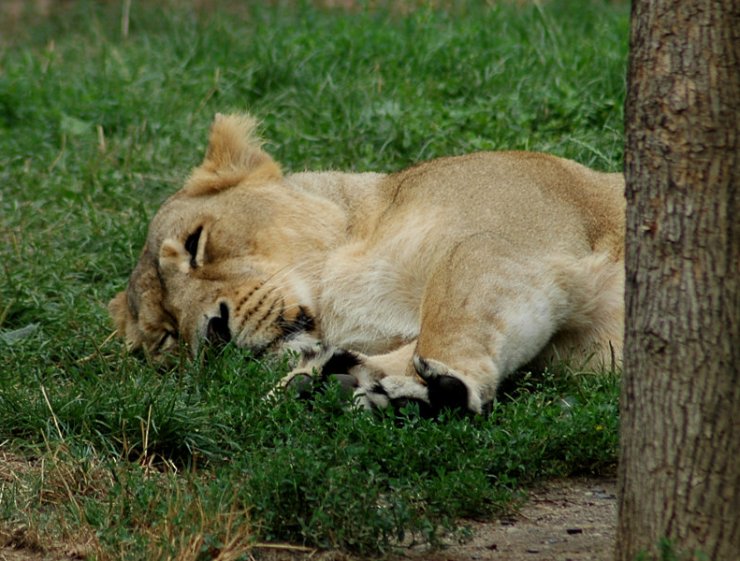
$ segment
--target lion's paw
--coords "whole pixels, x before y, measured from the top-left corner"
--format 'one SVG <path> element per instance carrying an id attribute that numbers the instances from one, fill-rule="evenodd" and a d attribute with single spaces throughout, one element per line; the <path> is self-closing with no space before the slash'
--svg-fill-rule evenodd
<path id="1" fill-rule="evenodd" d="M 443 362 L 414 355 L 413 360 L 415 370 L 426 385 L 430 405 L 436 412 L 446 409 L 467 411 L 479 414 L 483 412 L 483 405 L 481 401 L 480 393 L 468 379 L 449 368 Z"/>
<path id="2" fill-rule="evenodd" d="M 331 382 L 339 383 L 343 396 L 352 399 L 359 406 L 368 410 L 379 410 L 388 408 L 399 411 L 411 404 L 416 404 L 420 415 L 425 418 L 436 417 L 443 410 L 460 411 L 466 413 L 481 413 L 486 409 L 481 402 L 480 393 L 473 382 L 449 368 L 442 362 L 414 355 L 413 362 L 416 375 L 389 375 L 372 365 L 372 361 L 363 355 L 343 349 L 321 346 L 303 352 L 296 367 L 278 383 L 278 388 L 304 399 L 310 399 L 316 395 L 324 392 Z"/>
<path id="3" fill-rule="evenodd" d="M 358 386 L 357 378 L 351 374 L 351 370 L 360 364 L 362 360 L 360 356 L 352 352 L 340 349 L 320 347 L 303 352 L 299 358 L 298 365 L 279 382 L 276 389 L 281 389 L 292 393 L 303 399 L 309 399 L 317 393 L 323 392 L 329 383 L 333 381 L 338 382 L 344 395 L 351 396 Z"/>
<path id="4" fill-rule="evenodd" d="M 409 404 L 415 403 L 423 417 L 435 417 L 445 410 L 467 413 L 482 413 L 487 408 L 482 405 L 480 395 L 472 381 L 447 367 L 444 363 L 415 355 L 413 359 L 417 376 L 387 376 L 368 385 L 364 384 L 354 392 L 360 404 L 369 409 L 378 409 L 391 408 L 397 411 Z"/>

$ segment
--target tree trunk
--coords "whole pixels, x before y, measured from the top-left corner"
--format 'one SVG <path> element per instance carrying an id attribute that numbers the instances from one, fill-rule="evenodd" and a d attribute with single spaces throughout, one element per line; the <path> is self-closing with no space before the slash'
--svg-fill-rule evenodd
<path id="1" fill-rule="evenodd" d="M 666 538 L 680 551 L 690 554 L 699 550 L 711 561 L 740 560 L 740 33 L 739 0 L 633 1 L 626 113 L 625 175 L 627 180 L 626 315 L 623 386 L 621 400 L 621 438 L 619 484 L 619 513 L 616 560 L 633 561 L 640 551 L 649 552 L 648 559 L 656 558 L 659 541 Z"/>

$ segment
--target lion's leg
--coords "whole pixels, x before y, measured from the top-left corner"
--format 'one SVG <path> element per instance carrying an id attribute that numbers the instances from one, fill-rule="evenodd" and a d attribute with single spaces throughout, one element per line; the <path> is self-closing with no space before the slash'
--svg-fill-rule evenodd
<path id="1" fill-rule="evenodd" d="M 401 402 L 404 397 L 427 403 L 434 413 L 445 407 L 465 409 L 478 414 L 494 399 L 497 386 L 504 377 L 536 356 L 558 329 L 567 314 L 568 296 L 558 282 L 554 270 L 542 262 L 525 260 L 500 248 L 486 236 L 478 236 L 458 245 L 431 276 L 424 295 L 421 312 L 421 329 L 410 365 L 417 376 L 409 376 L 408 368 L 402 378 L 384 377 L 376 388 L 366 388 L 366 400 L 373 406 L 384 406 L 383 393 L 392 393 L 394 399 Z M 425 391 L 421 398 L 420 387 Z"/>
<path id="2" fill-rule="evenodd" d="M 533 366 L 539 366 L 565 358 L 578 367 L 601 368 L 613 369 L 621 364 L 624 326 L 624 265 L 605 254 L 594 254 L 578 259 L 560 260 L 558 264 L 559 282 L 570 295 L 568 317 L 558 332 L 535 360 Z"/>
<path id="3" fill-rule="evenodd" d="M 430 276 L 422 299 L 420 332 L 417 340 L 385 355 L 368 356 L 344 350 L 324 349 L 317 356 L 311 356 L 286 379 L 289 384 L 312 376 L 320 378 L 335 377 L 348 387 L 363 406 L 370 408 L 397 407 L 409 402 L 417 402 L 423 415 L 434 415 L 444 408 L 454 408 L 481 413 L 492 400 L 502 379 L 517 368 L 530 362 L 569 333 L 578 335 L 573 342 L 581 346 L 586 340 L 612 338 L 618 332 L 620 280 L 616 266 L 601 256 L 523 259 L 499 246 L 487 236 L 477 236 L 459 244 L 437 267 Z"/>

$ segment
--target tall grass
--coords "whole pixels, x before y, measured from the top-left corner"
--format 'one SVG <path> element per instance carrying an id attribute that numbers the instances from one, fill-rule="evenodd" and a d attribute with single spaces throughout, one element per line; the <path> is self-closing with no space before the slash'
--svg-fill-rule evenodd
<path id="1" fill-rule="evenodd" d="M 262 119 L 266 147 L 286 169 L 394 170 L 426 158 L 487 149 L 532 149 L 560 154 L 600 169 L 619 170 L 627 27 L 626 6 L 596 2 L 556 1 L 545 4 L 450 2 L 446 9 L 358 2 L 353 10 L 323 9 L 298 1 L 251 7 L 230 1 L 201 12 L 182 2 L 132 2 L 127 37 L 122 37 L 120 4 L 79 0 L 44 19 L 30 17 L 14 30 L 4 29 L 0 46 L 0 275 L 0 450 L 17 463 L 0 480 L 0 538 L 25 527 L 26 540 L 46 548 L 84 536 L 88 554 L 121 559 L 164 558 L 192 550 L 198 560 L 229 550 L 237 558 L 257 541 L 272 540 L 373 552 L 412 536 L 433 542 L 465 516 L 489 515 L 510 508 L 525 485 L 541 478 L 580 472 L 599 473 L 614 464 L 617 435 L 617 382 L 614 373 L 583 372 L 561 364 L 546 372 L 521 375 L 512 395 L 501 399 L 490 418 L 425 421 L 410 415 L 406 422 L 344 410 L 338 396 L 329 391 L 311 407 L 288 399 L 269 404 L 261 398 L 286 369 L 282 361 L 259 362 L 231 347 L 207 363 L 179 363 L 166 372 L 126 354 L 111 332 L 104 304 L 124 285 L 144 240 L 148 218 L 202 156 L 207 128 L 214 112 L 249 109 Z"/>

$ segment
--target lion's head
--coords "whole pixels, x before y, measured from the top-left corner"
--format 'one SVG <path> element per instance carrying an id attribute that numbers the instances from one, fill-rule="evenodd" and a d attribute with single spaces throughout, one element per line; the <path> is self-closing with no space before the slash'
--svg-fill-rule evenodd
<path id="1" fill-rule="evenodd" d="M 217 115 L 211 129 L 208 148 L 203 163 L 193 171 L 182 189 L 168 199 L 157 212 L 149 227 L 146 243 L 126 289 L 110 301 L 109 309 L 118 331 L 131 349 L 143 349 L 156 357 L 183 342 L 195 353 L 203 341 L 232 341 L 237 345 L 259 352 L 302 334 L 315 334 L 314 289 L 320 255 L 332 242 L 332 211 L 323 200 L 289 187 L 279 167 L 261 147 L 255 135 L 255 121 L 247 115 Z"/>

